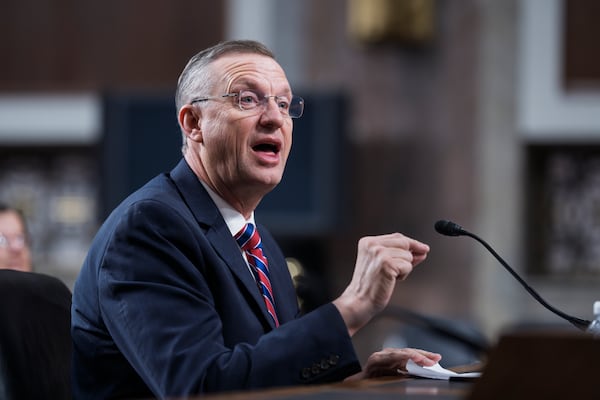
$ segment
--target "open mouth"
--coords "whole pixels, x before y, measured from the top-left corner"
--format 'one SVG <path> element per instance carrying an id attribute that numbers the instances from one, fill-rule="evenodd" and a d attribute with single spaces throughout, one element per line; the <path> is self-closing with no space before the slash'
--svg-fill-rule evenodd
<path id="1" fill-rule="evenodd" d="M 280 149 L 279 145 L 272 143 L 263 143 L 253 146 L 253 150 L 257 152 L 261 152 L 277 154 L 279 153 Z"/>

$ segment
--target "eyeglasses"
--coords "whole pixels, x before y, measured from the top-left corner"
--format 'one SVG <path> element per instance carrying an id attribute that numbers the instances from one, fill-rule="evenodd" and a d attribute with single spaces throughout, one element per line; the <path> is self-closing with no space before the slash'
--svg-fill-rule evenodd
<path id="1" fill-rule="evenodd" d="M 27 238 L 23 235 L 16 235 L 9 239 L 8 237 L 1 233 L 0 234 L 0 249 L 9 247 L 21 249 L 25 248 L 27 244 Z"/>
<path id="2" fill-rule="evenodd" d="M 251 90 L 244 90 L 234 93 L 229 93 L 218 96 L 197 98 L 192 100 L 189 104 L 211 100 L 216 100 L 222 98 L 233 97 L 237 97 L 238 107 L 242 110 L 250 111 L 251 110 L 258 110 L 265 111 L 269 98 L 273 98 L 277 104 L 278 108 L 282 115 L 291 117 L 292 118 L 299 118 L 302 116 L 304 108 L 304 99 L 298 96 L 292 96 L 291 99 L 285 96 L 269 95 L 263 95 Z"/>

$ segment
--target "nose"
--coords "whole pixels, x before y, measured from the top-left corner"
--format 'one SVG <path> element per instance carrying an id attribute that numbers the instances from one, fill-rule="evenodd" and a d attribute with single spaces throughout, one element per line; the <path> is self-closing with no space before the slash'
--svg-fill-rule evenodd
<path id="1" fill-rule="evenodd" d="M 269 96 L 265 98 L 264 109 L 261 118 L 261 122 L 264 124 L 272 125 L 275 127 L 279 127 L 283 125 L 285 116 L 281 112 L 277 103 L 277 96 Z"/>
<path id="2" fill-rule="evenodd" d="M 20 251 L 24 249 L 26 244 L 15 242 L 14 241 L 9 243 L 9 248 L 13 251 Z"/>

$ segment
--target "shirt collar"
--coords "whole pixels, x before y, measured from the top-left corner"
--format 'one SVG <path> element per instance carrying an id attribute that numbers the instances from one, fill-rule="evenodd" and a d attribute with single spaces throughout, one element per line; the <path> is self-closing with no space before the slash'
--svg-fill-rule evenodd
<path id="1" fill-rule="evenodd" d="M 201 179 L 200 181 L 216 205 L 233 237 L 249 222 L 255 224 L 254 211 L 247 221 L 240 212 L 235 209 L 214 191 L 204 182 Z"/>

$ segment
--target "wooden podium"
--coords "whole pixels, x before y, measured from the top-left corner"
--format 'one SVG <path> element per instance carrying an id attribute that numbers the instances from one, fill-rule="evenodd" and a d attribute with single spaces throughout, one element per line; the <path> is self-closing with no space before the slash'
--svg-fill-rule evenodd
<path id="1" fill-rule="evenodd" d="M 468 398 L 469 400 L 520 399 L 600 399 L 600 339 L 581 333 L 568 331 L 547 332 L 534 331 L 508 334 L 501 337 L 489 356 L 488 362 L 481 377 L 476 381 Z"/>

